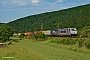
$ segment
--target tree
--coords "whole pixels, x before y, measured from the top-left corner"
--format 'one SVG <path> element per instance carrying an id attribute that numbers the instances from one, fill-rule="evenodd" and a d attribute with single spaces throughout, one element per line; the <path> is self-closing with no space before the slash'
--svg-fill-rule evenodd
<path id="1" fill-rule="evenodd" d="M 10 27 L 6 25 L 1 25 L 0 28 L 0 42 L 5 42 L 10 40 L 10 38 L 9 38 L 12 34 L 13 32 L 11 28 L 12 27 Z"/>
<path id="2" fill-rule="evenodd" d="M 80 37 L 90 37 L 90 26 L 86 26 L 81 30 L 80 31 Z"/>

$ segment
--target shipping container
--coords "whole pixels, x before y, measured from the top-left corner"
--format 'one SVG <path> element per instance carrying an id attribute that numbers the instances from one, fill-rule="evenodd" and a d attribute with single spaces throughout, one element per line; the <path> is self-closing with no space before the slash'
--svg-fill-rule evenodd
<path id="1" fill-rule="evenodd" d="M 18 34 L 15 35 L 18 36 Z"/>
<path id="2" fill-rule="evenodd" d="M 13 36 L 18 36 L 18 34 L 16 33 L 14 33 Z"/>
<path id="3" fill-rule="evenodd" d="M 32 32 L 27 32 L 29 37 L 31 34 L 32 36 Z"/>
<path id="4" fill-rule="evenodd" d="M 39 34 L 41 32 L 39 31 L 34 31 L 34 34 Z"/>
<path id="5" fill-rule="evenodd" d="M 18 33 L 19 37 L 21 34 L 22 33 Z"/>
<path id="6" fill-rule="evenodd" d="M 24 33 L 24 35 L 28 35 L 28 33 Z"/>
<path id="7" fill-rule="evenodd" d="M 46 36 L 46 31 L 42 31 L 42 34 L 43 32 Z"/>
<path id="8" fill-rule="evenodd" d="M 55 30 L 51 30 L 50 34 L 51 32 L 51 35 L 57 35 L 58 31 L 57 29 Z"/>
<path id="9" fill-rule="evenodd" d="M 51 35 L 51 30 L 46 30 L 46 35 Z"/>
<path id="10" fill-rule="evenodd" d="M 32 32 L 32 35 L 34 35 L 34 32 Z"/>
<path id="11" fill-rule="evenodd" d="M 16 36 L 15 32 L 13 35 L 14 36 Z"/>

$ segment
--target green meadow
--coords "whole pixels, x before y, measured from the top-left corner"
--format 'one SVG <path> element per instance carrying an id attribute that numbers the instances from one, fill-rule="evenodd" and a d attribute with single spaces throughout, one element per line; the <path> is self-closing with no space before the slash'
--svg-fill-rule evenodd
<path id="1" fill-rule="evenodd" d="M 72 45 L 73 46 L 68 45 L 70 46 L 60 44 L 50 43 L 49 44 L 49 40 L 53 39 L 51 38 L 46 41 L 37 41 L 29 39 L 23 39 L 15 38 L 11 38 L 16 42 L 12 42 L 12 44 L 10 45 L 5 46 L 7 47 L 0 48 L 0 60 L 90 60 L 90 51 L 87 49 L 82 48 L 78 48 Z"/>

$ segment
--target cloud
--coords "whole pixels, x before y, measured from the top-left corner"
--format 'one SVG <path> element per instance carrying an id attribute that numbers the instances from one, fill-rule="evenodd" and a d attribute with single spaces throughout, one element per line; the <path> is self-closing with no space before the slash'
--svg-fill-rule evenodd
<path id="1" fill-rule="evenodd" d="M 64 1 L 62 0 L 58 0 L 53 4 L 61 3 Z"/>
<path id="2" fill-rule="evenodd" d="M 23 0 L 12 0 L 12 3 L 20 5 L 26 5 L 25 1 Z"/>
<path id="3" fill-rule="evenodd" d="M 3 4 L 7 4 L 9 2 L 7 0 L 3 0 L 2 3 Z"/>
<path id="4" fill-rule="evenodd" d="M 62 2 L 62 0 L 58 0 L 58 2 Z"/>
<path id="5" fill-rule="evenodd" d="M 39 5 L 40 0 L 31 0 L 32 5 L 36 6 L 40 6 Z"/>
<path id="6" fill-rule="evenodd" d="M 39 0 L 32 0 L 32 3 L 35 4 L 39 3 Z"/>
<path id="7" fill-rule="evenodd" d="M 24 5 L 28 4 L 24 1 L 26 0 L 3 0 L 2 3 L 3 4 L 8 4 L 9 5 L 13 4 L 18 5 Z"/>
<path id="8" fill-rule="evenodd" d="M 46 0 L 47 4 L 53 5 L 52 4 L 54 5 L 60 3 L 64 2 L 62 1 L 64 0 L 56 0 L 50 1 L 52 0 Z"/>
<path id="9" fill-rule="evenodd" d="M 15 5 L 22 5 L 20 6 L 27 5 L 34 5 L 35 6 L 44 5 L 48 4 L 46 5 L 50 4 L 49 5 L 55 4 L 54 5 L 62 2 L 64 0 L 2 0 L 2 4 Z"/>

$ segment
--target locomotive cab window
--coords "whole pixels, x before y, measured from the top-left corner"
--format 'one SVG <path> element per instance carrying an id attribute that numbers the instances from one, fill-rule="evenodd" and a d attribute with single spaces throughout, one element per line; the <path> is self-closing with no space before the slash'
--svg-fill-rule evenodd
<path id="1" fill-rule="evenodd" d="M 70 29 L 69 30 L 70 32 Z"/>
<path id="2" fill-rule="evenodd" d="M 71 29 L 72 31 L 76 31 L 76 29 Z"/>

